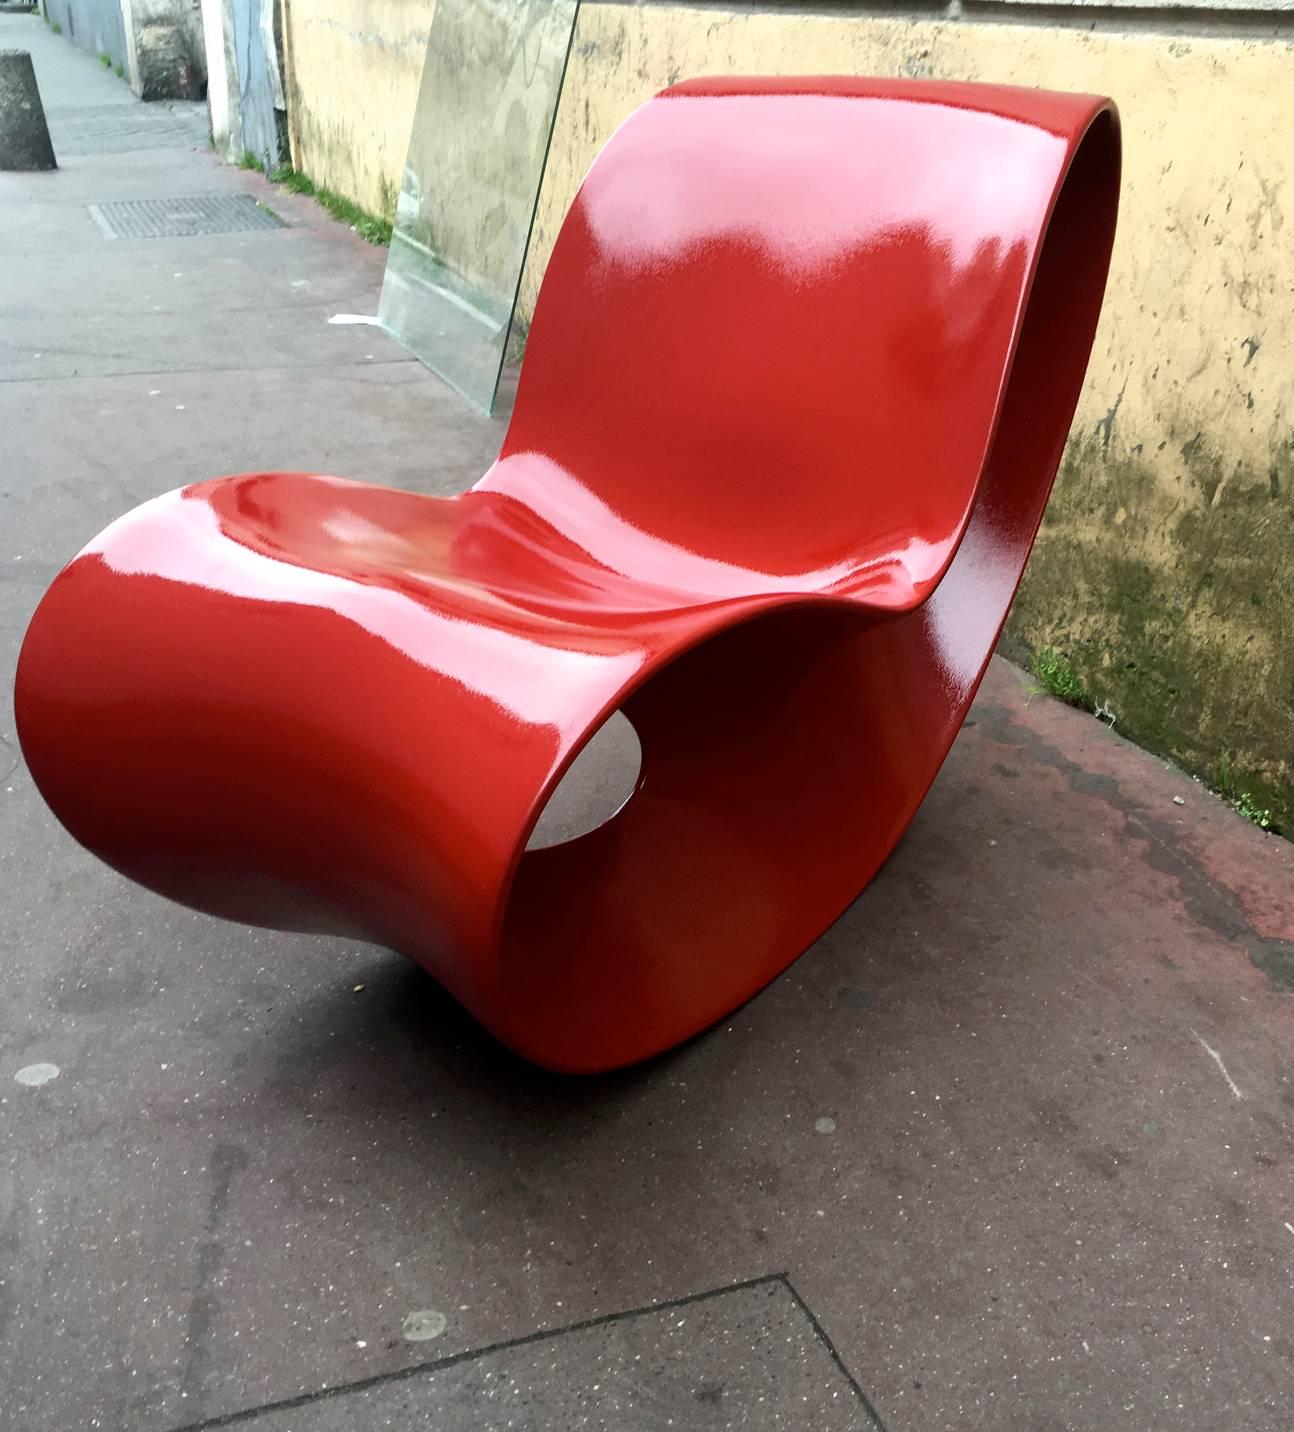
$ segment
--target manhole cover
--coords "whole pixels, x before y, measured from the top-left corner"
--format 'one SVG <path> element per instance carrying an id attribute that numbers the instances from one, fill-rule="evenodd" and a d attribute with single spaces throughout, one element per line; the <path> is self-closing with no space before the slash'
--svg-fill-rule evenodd
<path id="1" fill-rule="evenodd" d="M 232 195 L 206 195 L 160 199 L 146 199 L 90 204 L 87 210 L 107 239 L 196 236 L 282 227 L 282 221 L 268 209 L 259 205 L 247 194 Z"/>

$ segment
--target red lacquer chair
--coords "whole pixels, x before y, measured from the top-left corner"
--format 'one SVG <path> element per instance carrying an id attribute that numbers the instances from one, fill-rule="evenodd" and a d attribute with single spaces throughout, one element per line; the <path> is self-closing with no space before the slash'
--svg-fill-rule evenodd
<path id="1" fill-rule="evenodd" d="M 472 491 L 444 500 L 334 478 L 280 473 L 217 478 L 149 501 L 104 530 L 56 579 L 34 617 L 20 658 L 16 703 L 22 747 L 41 791 L 73 836 L 131 879 L 204 912 L 276 928 L 340 932 L 386 944 L 420 962 L 502 1040 L 543 1066 L 589 1072 L 640 1060 L 705 1028 L 781 972 L 842 912 L 886 858 L 935 776 L 980 680 L 1039 524 L 1080 388 L 1103 293 L 1117 207 L 1119 148 L 1116 112 L 1102 99 L 994 87 L 860 79 L 757 79 L 686 82 L 645 104 L 617 131 L 592 168 L 563 227 L 537 306 L 514 414 L 499 460 Z M 595 831 L 548 849 L 526 850 L 530 832 L 567 766 L 614 710 L 630 718 L 642 746 L 641 779 L 625 807 Z"/>

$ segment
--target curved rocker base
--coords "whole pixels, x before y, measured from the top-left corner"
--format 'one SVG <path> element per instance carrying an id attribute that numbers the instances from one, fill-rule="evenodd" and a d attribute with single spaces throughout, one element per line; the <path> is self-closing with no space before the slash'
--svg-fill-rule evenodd
<path id="1" fill-rule="evenodd" d="M 500 1037 L 537 1063 L 569 1071 L 600 1069 L 640 1059 L 678 1043 L 724 1016 L 787 968 L 855 898 L 902 834 L 952 735 L 947 709 L 923 730 L 905 730 L 892 719 L 905 703 L 894 687 L 894 631 L 845 608 L 805 604 L 755 618 L 696 647 L 635 692 L 622 707 L 640 737 L 641 781 L 630 801 L 604 825 L 569 843 L 524 854 L 509 895 L 502 932 Z"/>

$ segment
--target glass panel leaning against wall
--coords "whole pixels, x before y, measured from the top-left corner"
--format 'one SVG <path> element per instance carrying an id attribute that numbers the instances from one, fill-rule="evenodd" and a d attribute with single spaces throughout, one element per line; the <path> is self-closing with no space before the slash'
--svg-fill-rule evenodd
<path id="1" fill-rule="evenodd" d="M 578 0 L 438 0 L 431 28 L 379 309 L 382 326 L 479 409 L 489 412 L 493 406 L 578 9 Z"/>

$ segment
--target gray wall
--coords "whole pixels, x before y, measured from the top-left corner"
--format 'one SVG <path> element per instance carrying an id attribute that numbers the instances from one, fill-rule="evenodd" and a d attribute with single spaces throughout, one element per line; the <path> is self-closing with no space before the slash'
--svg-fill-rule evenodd
<path id="1" fill-rule="evenodd" d="M 48 19 L 61 26 L 62 35 L 93 55 L 107 54 L 113 64 L 128 69 L 127 41 L 120 0 L 44 0 Z"/>

